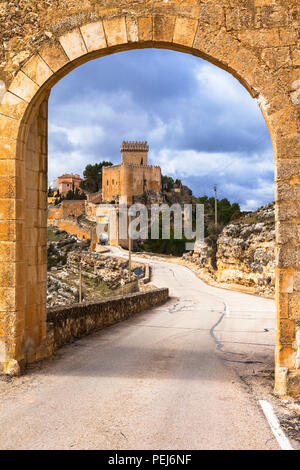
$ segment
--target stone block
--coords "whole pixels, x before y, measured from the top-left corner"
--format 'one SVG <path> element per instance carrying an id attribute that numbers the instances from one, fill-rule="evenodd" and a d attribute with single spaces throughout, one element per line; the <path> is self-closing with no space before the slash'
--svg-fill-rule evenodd
<path id="1" fill-rule="evenodd" d="M 295 268 L 299 268 L 300 266 L 300 247 L 296 245 L 292 244 L 288 244 L 290 245 L 285 245 L 277 247 L 276 246 L 275 253 L 275 261 L 276 265 L 280 268 L 288 268 L 292 267 Z"/>
<path id="2" fill-rule="evenodd" d="M 297 178 L 300 174 L 300 158 L 287 158 L 285 159 L 277 159 L 275 167 L 275 180 L 278 181 L 287 181 L 291 183 L 289 184 L 293 184 L 293 182 L 297 183 L 298 179 Z"/>
<path id="3" fill-rule="evenodd" d="M 300 322 L 300 291 L 296 291 L 291 293 L 290 293 L 288 297 L 289 303 L 289 319 L 294 320 L 299 320 Z"/>
<path id="4" fill-rule="evenodd" d="M 9 91 L 14 94 L 26 101 L 30 102 L 39 89 L 39 87 L 37 84 L 21 71 L 19 71 L 9 87 Z"/>
<path id="5" fill-rule="evenodd" d="M 299 159 L 300 155 L 300 137 L 295 131 L 292 135 L 286 134 L 277 133 L 274 139 L 274 144 L 276 145 L 275 149 L 275 153 L 276 161 L 280 159 L 286 159 L 284 158 L 290 159 L 294 156 Z"/>
<path id="6" fill-rule="evenodd" d="M 277 181 L 277 182 L 275 186 L 275 200 L 278 201 L 289 200 L 291 201 L 296 200 L 300 200 L 300 175 L 295 175 L 286 183 L 287 182 Z"/>
<path id="7" fill-rule="evenodd" d="M 76 29 L 68 33 L 67 33 L 59 38 L 59 41 L 65 52 L 67 56 L 70 60 L 74 60 L 86 54 L 87 52 L 81 33 L 79 29 Z"/>
<path id="8" fill-rule="evenodd" d="M 290 244 L 294 243 L 298 240 L 300 239 L 300 224 L 298 223 L 286 223 L 278 222 L 276 225 L 276 230 L 277 242 L 280 244 Z"/>
<path id="9" fill-rule="evenodd" d="M 283 319 L 281 320 L 280 321 L 280 344 L 283 345 L 291 345 L 295 339 L 295 325 L 294 321 L 287 319 Z"/>
<path id="10" fill-rule="evenodd" d="M 291 268 L 283 269 L 276 269 L 276 287 L 279 293 L 281 294 L 285 294 L 292 293 L 294 290 L 294 280 L 295 272 L 294 268 L 290 267 Z"/>
<path id="11" fill-rule="evenodd" d="M 6 311 L 10 310 L 13 311 L 18 310 L 23 308 L 25 304 L 25 289 L 22 287 L 0 287 L 0 311 Z"/>
<path id="12" fill-rule="evenodd" d="M 10 159 L 0 159 L 0 177 L 15 177 L 16 175 L 16 164 L 14 160 Z"/>
<path id="13" fill-rule="evenodd" d="M 153 20 L 153 39 L 156 41 L 168 42 L 172 42 L 173 38 L 174 29 L 175 23 L 175 16 L 158 15 L 154 15 Z"/>
<path id="14" fill-rule="evenodd" d="M 147 16 L 149 17 L 139 17 L 138 20 L 138 27 L 139 41 L 143 42 L 144 41 L 152 41 L 153 37 L 153 20 L 152 16 Z"/>
<path id="15" fill-rule="evenodd" d="M 107 41 L 108 47 L 127 43 L 127 35 L 126 28 L 125 17 L 117 17 L 109 19 L 103 20 L 103 24 Z"/>
<path id="16" fill-rule="evenodd" d="M 287 390 L 287 394 L 292 397 L 299 400 L 300 398 L 300 371 L 298 370 L 296 371 L 290 371 L 287 377 L 287 384 L 286 388 Z"/>
<path id="17" fill-rule="evenodd" d="M 15 221 L 5 220 L 0 220 L 0 241 L 16 241 L 16 223 Z"/>
<path id="18" fill-rule="evenodd" d="M 49 67 L 45 61 L 38 55 L 33 55 L 29 60 L 22 68 L 22 71 L 32 80 L 39 86 L 43 85 L 53 74 L 52 70 Z"/>
<path id="19" fill-rule="evenodd" d="M 3 262 L 1 263 L 0 274 L 0 287 L 13 287 L 20 284 L 23 278 L 17 279 L 18 278 L 16 270 L 16 266 L 14 262 Z"/>
<path id="20" fill-rule="evenodd" d="M 300 200 L 288 201 L 290 200 L 286 200 L 284 201 L 278 201 L 276 204 L 275 208 L 276 220 L 283 222 L 287 221 L 291 221 L 291 219 L 300 219 Z"/>
<path id="21" fill-rule="evenodd" d="M 13 139 L 14 140 L 6 139 L 3 135 L 1 136 L 0 137 L 0 159 L 15 159 L 17 156 L 17 140 Z"/>
<path id="22" fill-rule="evenodd" d="M 198 20 L 194 19 L 190 19 L 185 17 L 177 17 L 176 19 L 174 31 L 173 42 L 177 44 L 183 45 L 188 47 L 192 47 L 194 40 L 198 24 Z"/>
<path id="23" fill-rule="evenodd" d="M 139 38 L 138 31 L 138 25 L 136 17 L 132 16 L 126 16 L 126 20 L 127 38 L 128 42 L 138 42 Z"/>
<path id="24" fill-rule="evenodd" d="M 17 193 L 16 188 L 16 177 L 12 176 L 0 176 L 0 198 L 15 198 Z"/>
<path id="25" fill-rule="evenodd" d="M 27 107 L 27 103 L 22 99 L 18 97 L 10 92 L 6 92 L 0 105 L 0 113 L 18 120 L 22 118 L 25 112 Z M 0 157 L 1 159 L 1 154 Z"/>
<path id="26" fill-rule="evenodd" d="M 17 210 L 16 212 L 17 207 L 16 200 L 14 199 L 4 198 L 0 198 L 0 219 L 3 220 L 13 220 L 17 218 Z"/>
<path id="27" fill-rule="evenodd" d="M 69 59 L 60 44 L 58 43 L 51 43 L 47 44 L 40 49 L 39 53 L 42 58 L 46 62 L 53 72 L 56 72 L 68 63 L 69 63 Z"/>
<path id="28" fill-rule="evenodd" d="M 275 384 L 274 393 L 279 396 L 286 396 L 287 394 L 287 383 L 288 371 L 289 371 L 287 367 L 281 367 L 277 366 L 275 372 Z"/>
<path id="29" fill-rule="evenodd" d="M 22 334 L 24 330 L 25 326 L 25 319 L 23 311 L 0 311 L 0 337 L 4 337 L 11 336 L 16 337 Z"/>
<path id="30" fill-rule="evenodd" d="M 12 242 L 2 242 L 4 241 L 0 242 L 0 261 L 3 262 L 12 262 L 17 260 L 16 249 L 16 243 Z"/>
<path id="31" fill-rule="evenodd" d="M 11 140 L 16 140 L 18 137 L 20 129 L 21 122 L 19 120 L 4 115 L 0 115 L 0 135 L 2 139 L 5 138 Z"/>
<path id="32" fill-rule="evenodd" d="M 277 287 L 276 298 L 276 304 L 278 315 L 280 319 L 288 319 L 289 317 L 288 304 L 288 294 L 286 293 L 281 293 Z"/>
<path id="33" fill-rule="evenodd" d="M 100 22 L 90 23 L 81 27 L 81 32 L 88 51 L 89 52 L 96 51 L 105 47 L 106 47 L 106 41 L 102 21 L 98 21 Z"/>

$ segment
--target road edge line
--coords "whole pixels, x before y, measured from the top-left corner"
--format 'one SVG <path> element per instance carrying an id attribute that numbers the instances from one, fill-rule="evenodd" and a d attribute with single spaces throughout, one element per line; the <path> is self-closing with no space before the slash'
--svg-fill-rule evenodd
<path id="1" fill-rule="evenodd" d="M 268 401 L 264 400 L 258 400 L 261 407 L 269 425 L 279 445 L 282 450 L 294 450 L 289 440 L 282 429 L 278 419 L 275 414 L 272 406 Z"/>

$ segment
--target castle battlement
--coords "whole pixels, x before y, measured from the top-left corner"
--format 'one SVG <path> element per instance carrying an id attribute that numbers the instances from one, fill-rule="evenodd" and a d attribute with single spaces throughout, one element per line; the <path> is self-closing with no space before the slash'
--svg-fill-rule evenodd
<path id="1" fill-rule="evenodd" d="M 148 141 L 123 141 L 120 149 L 122 153 L 123 152 L 148 152 L 149 150 L 149 146 L 147 142 Z"/>
<path id="2" fill-rule="evenodd" d="M 160 168 L 160 166 L 154 165 L 144 165 L 132 163 L 122 163 L 122 166 L 130 167 L 141 168 L 141 167 L 144 168 Z"/>

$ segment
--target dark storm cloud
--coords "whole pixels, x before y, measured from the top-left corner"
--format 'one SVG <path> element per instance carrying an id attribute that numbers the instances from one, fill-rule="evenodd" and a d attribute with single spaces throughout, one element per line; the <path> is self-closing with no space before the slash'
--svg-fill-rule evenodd
<path id="1" fill-rule="evenodd" d="M 211 190 L 214 183 L 219 182 L 222 195 L 240 201 L 245 207 L 266 202 L 273 199 L 272 188 L 273 173 L 272 150 L 268 131 L 257 104 L 240 84 L 228 74 L 198 58 L 170 51 L 148 50 L 138 50 L 113 55 L 90 62 L 67 76 L 53 89 L 50 101 L 49 149 L 49 179 L 53 179 L 61 171 L 83 171 L 85 164 L 105 159 L 118 162 L 120 158 L 119 148 L 123 138 L 130 140 L 139 139 L 148 140 L 151 148 L 151 161 L 162 166 L 163 171 L 182 179 L 193 188 L 196 194 L 203 194 L 204 186 Z"/>

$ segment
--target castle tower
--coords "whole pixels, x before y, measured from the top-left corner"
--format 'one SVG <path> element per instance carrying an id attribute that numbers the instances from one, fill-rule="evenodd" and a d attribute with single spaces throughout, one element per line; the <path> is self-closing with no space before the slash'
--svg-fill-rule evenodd
<path id="1" fill-rule="evenodd" d="M 137 141 L 138 142 L 133 142 L 123 141 L 121 146 L 122 164 L 128 164 L 133 165 L 131 164 L 142 166 L 148 166 L 148 155 L 149 147 L 146 141 L 141 142 Z"/>
<path id="2" fill-rule="evenodd" d="M 147 190 L 159 194 L 161 190 L 161 167 L 148 165 L 148 155 L 149 147 L 147 142 L 132 142 L 122 141 L 121 150 L 122 159 L 121 164 L 108 167 L 103 167 L 102 172 L 102 200 L 105 202 L 118 202 L 121 197 L 127 197 L 128 204 L 132 204 L 135 198 L 143 195 Z"/>

